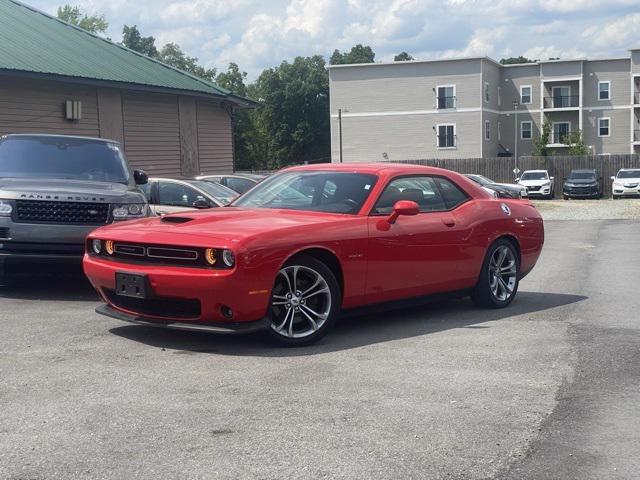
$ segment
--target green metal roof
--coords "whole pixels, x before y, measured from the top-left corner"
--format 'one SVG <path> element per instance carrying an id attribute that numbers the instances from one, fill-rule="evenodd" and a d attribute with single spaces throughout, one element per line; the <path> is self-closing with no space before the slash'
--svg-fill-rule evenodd
<path id="1" fill-rule="evenodd" d="M 249 106 L 254 102 L 232 95 L 229 91 L 209 82 L 145 56 L 46 14 L 38 10 L 14 0 L 0 0 L 0 69 L 22 72 L 28 72 L 111 82 L 119 82 L 163 89 L 172 89 L 224 97 L 233 102 Z"/>

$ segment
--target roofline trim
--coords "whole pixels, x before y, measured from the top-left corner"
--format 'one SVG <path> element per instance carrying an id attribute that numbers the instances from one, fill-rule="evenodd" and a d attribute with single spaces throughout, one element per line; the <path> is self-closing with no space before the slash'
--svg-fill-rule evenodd
<path id="1" fill-rule="evenodd" d="M 36 133 L 11 133 L 0 136 L 0 140 L 9 137 L 37 137 L 58 138 L 62 138 L 81 139 L 86 140 L 97 141 L 105 143 L 113 143 L 118 145 L 122 144 L 119 141 L 107 138 L 86 136 L 76 135 L 52 134 Z"/>
<path id="2" fill-rule="evenodd" d="M 488 61 L 497 65 L 501 65 L 499 62 L 487 56 L 475 56 L 473 57 L 443 58 L 439 59 L 423 60 L 393 61 L 377 62 L 369 63 L 343 64 L 327 65 L 328 69 L 360 67 L 366 67 L 381 66 L 396 65 L 419 64 L 430 63 L 445 62 L 458 61 L 481 60 Z"/>

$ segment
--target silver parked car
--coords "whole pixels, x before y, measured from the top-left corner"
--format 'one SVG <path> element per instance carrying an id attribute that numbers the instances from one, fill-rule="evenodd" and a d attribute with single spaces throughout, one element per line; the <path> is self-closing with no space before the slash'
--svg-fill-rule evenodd
<path id="1" fill-rule="evenodd" d="M 219 183 L 231 189 L 240 194 L 243 194 L 265 178 L 266 178 L 266 175 L 251 174 L 233 174 L 231 175 L 207 175 L 196 177 L 198 180 L 202 180 Z"/>
<path id="2" fill-rule="evenodd" d="M 166 178 L 150 178 L 148 183 L 143 188 L 153 214 L 160 215 L 197 209 L 205 209 L 225 206 L 238 196 L 236 192 L 220 184 L 199 180 L 181 180 Z"/>

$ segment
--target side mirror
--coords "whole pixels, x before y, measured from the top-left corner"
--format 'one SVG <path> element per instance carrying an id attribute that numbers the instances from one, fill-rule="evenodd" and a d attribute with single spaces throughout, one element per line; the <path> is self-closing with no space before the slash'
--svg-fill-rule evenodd
<path id="1" fill-rule="evenodd" d="M 517 183 L 520 181 L 520 177 L 517 177 L 515 180 L 516 184 Z"/>
<path id="2" fill-rule="evenodd" d="M 413 216 L 419 214 L 419 206 L 416 202 L 408 200 L 400 200 L 394 204 L 393 211 L 388 219 L 388 223 L 392 224 L 396 221 L 399 216 Z"/>
<path id="3" fill-rule="evenodd" d="M 205 200 L 201 199 L 197 199 L 192 205 L 194 208 L 199 209 L 204 209 L 211 208 L 211 206 L 209 202 Z"/>
<path id="4" fill-rule="evenodd" d="M 548 178 L 550 178 L 550 180 L 554 180 L 554 177 L 552 176 Z"/>
<path id="5" fill-rule="evenodd" d="M 143 185 L 148 183 L 148 177 L 147 173 L 143 170 L 134 170 L 133 175 L 134 173 L 134 181 L 136 185 Z"/>
<path id="6" fill-rule="evenodd" d="M 613 181 L 615 181 L 616 177 L 615 176 L 611 176 L 610 179 Z"/>

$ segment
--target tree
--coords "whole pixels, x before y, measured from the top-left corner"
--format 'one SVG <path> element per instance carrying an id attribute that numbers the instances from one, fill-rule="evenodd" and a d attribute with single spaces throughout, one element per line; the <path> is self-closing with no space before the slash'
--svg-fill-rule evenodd
<path id="1" fill-rule="evenodd" d="M 149 57 L 156 57 L 158 53 L 155 43 L 155 38 L 152 36 L 142 37 L 136 25 L 130 26 L 124 25 L 122 32 L 123 34 L 122 45 L 130 49 L 138 52 Z"/>
<path id="2" fill-rule="evenodd" d="M 414 57 L 409 54 L 405 51 L 404 51 L 400 53 L 396 55 L 395 54 L 394 61 L 410 61 L 414 60 Z"/>
<path id="3" fill-rule="evenodd" d="M 232 62 L 228 66 L 228 70 L 225 72 L 220 72 L 216 78 L 216 84 L 230 91 L 236 95 L 242 96 L 246 96 L 246 90 L 245 81 L 247 76 L 247 72 L 241 72 L 238 65 Z"/>
<path id="4" fill-rule="evenodd" d="M 523 56 L 520 56 L 516 57 L 502 58 L 500 61 L 501 64 L 506 65 L 516 64 L 529 63 L 533 63 L 537 61 L 538 60 L 532 60 L 527 58 Z"/>
<path id="5" fill-rule="evenodd" d="M 587 155 L 591 152 L 584 142 L 583 136 L 581 130 L 578 130 L 571 133 L 563 139 L 562 138 L 563 143 L 568 144 L 569 146 L 568 154 L 571 155 L 582 156 Z"/>
<path id="6" fill-rule="evenodd" d="M 253 130 L 247 136 L 247 147 L 253 156 L 250 160 L 255 167 L 262 168 L 266 167 L 275 168 L 289 164 L 312 160 L 328 156 L 330 151 L 329 114 L 329 87 L 325 61 L 321 55 L 308 57 L 296 57 L 291 64 L 285 60 L 278 67 L 264 70 L 255 83 L 247 89 L 248 96 L 259 100 L 260 106 L 251 113 Z"/>
<path id="7" fill-rule="evenodd" d="M 362 44 L 358 44 L 352 48 L 349 52 L 342 53 L 336 48 L 330 58 L 330 64 L 332 65 L 345 64 L 374 63 L 375 54 L 370 46 L 363 46 Z"/>
<path id="8" fill-rule="evenodd" d="M 216 74 L 216 69 L 207 69 L 198 64 L 198 57 L 189 57 L 183 52 L 178 44 L 174 43 L 167 43 L 162 47 L 157 56 L 160 61 L 198 77 L 212 82 Z"/>
<path id="9" fill-rule="evenodd" d="M 551 154 L 551 152 L 547 145 L 548 145 L 552 127 L 550 122 L 546 118 L 542 126 L 542 131 L 540 136 L 533 139 L 533 147 L 534 145 L 533 154 L 536 156 L 547 156 Z"/>
<path id="10" fill-rule="evenodd" d="M 79 7 L 67 4 L 57 9 L 57 18 L 71 24 L 79 27 L 94 34 L 105 33 L 109 25 L 104 15 L 97 15 L 89 16 L 83 13 Z"/>

